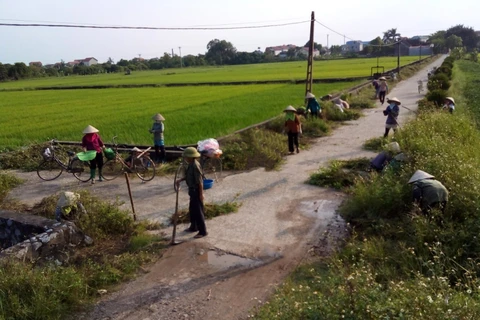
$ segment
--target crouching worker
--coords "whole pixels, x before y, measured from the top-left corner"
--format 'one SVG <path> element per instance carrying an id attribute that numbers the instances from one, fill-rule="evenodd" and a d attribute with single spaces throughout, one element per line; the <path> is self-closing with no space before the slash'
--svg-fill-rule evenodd
<path id="1" fill-rule="evenodd" d="M 421 170 L 417 170 L 410 179 L 407 184 L 413 184 L 413 201 L 418 204 L 424 214 L 429 213 L 433 208 L 440 209 L 443 214 L 448 201 L 448 191 L 443 184 L 436 180 L 435 180 L 433 176 Z"/>
<path id="2" fill-rule="evenodd" d="M 402 153 L 398 142 L 392 142 L 387 145 L 386 150 L 378 154 L 375 158 L 371 160 L 370 164 L 371 168 L 378 172 L 383 171 L 386 166 L 392 164 L 396 170 L 399 164 L 405 160 L 405 155 Z"/>
<path id="3" fill-rule="evenodd" d="M 307 115 L 309 110 L 312 118 L 317 118 L 321 117 L 321 108 L 316 98 L 312 93 L 308 92 L 305 98 L 307 101 L 306 111 Z"/>
<path id="4" fill-rule="evenodd" d="M 85 214 L 86 211 L 83 205 L 80 201 L 80 195 L 72 192 L 66 191 L 67 192 L 62 192 L 56 206 L 55 215 L 55 219 L 60 222 L 62 218 L 66 220 L 70 220 L 74 219 L 78 212 L 79 213 Z"/>
<path id="5" fill-rule="evenodd" d="M 190 197 L 189 207 L 190 221 L 190 227 L 184 231 L 190 232 L 194 232 L 198 231 L 198 234 L 193 237 L 196 238 L 201 238 L 207 236 L 204 214 L 204 205 L 203 182 L 203 173 L 200 165 L 197 159 L 202 155 L 193 147 L 188 147 L 183 152 L 183 157 L 188 164 L 185 173 L 185 178 L 179 179 L 176 182 L 178 189 L 180 186 L 180 182 L 185 181 L 188 187 L 188 193 Z"/>

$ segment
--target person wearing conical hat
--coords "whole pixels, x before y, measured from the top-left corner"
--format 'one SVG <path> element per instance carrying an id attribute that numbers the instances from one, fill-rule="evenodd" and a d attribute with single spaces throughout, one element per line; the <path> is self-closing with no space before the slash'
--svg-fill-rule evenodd
<path id="1" fill-rule="evenodd" d="M 386 83 L 386 78 L 382 76 L 378 80 L 380 81 L 378 85 L 378 96 L 381 103 L 383 105 L 385 100 L 386 94 L 388 94 L 389 91 L 387 81 Z"/>
<path id="2" fill-rule="evenodd" d="M 316 99 L 315 95 L 311 94 L 313 93 L 308 92 L 305 98 L 307 102 L 306 111 L 307 115 L 308 115 L 309 110 L 312 118 L 317 118 L 320 116 L 321 112 L 321 107 Z"/>
<path id="3" fill-rule="evenodd" d="M 188 164 L 188 166 L 185 171 L 184 178 L 176 179 L 177 191 L 180 186 L 181 181 L 185 181 L 188 187 L 188 193 L 190 197 L 189 207 L 190 221 L 190 227 L 185 230 L 187 232 L 199 232 L 193 238 L 201 238 L 208 235 L 205 222 L 204 213 L 203 177 L 203 171 L 197 159 L 202 155 L 193 147 L 187 147 L 183 152 L 182 156 Z"/>
<path id="4" fill-rule="evenodd" d="M 299 153 L 299 146 L 298 137 L 301 132 L 301 123 L 296 113 L 296 109 L 291 106 L 284 109 L 285 117 L 285 130 L 288 136 L 288 146 L 290 155 L 294 154 L 295 148 L 297 153 Z"/>
<path id="5" fill-rule="evenodd" d="M 445 100 L 443 108 L 446 109 L 452 114 L 455 109 L 455 102 L 453 97 L 446 97 Z"/>
<path id="6" fill-rule="evenodd" d="M 94 150 L 97 152 L 96 157 L 90 161 L 90 180 L 93 185 L 95 181 L 96 168 L 98 167 L 98 173 L 99 181 L 103 181 L 102 173 L 103 161 L 103 156 L 102 151 L 105 146 L 101 138 L 98 134 L 99 130 L 89 124 L 83 131 L 82 146 L 85 151 L 89 151 Z"/>
<path id="7" fill-rule="evenodd" d="M 384 115 L 387 116 L 385 127 L 385 131 L 384 135 L 385 139 L 388 135 L 391 128 L 395 133 L 399 125 L 398 124 L 399 106 L 401 103 L 395 96 L 394 98 L 388 99 L 386 100 L 389 104 L 387 107 L 383 112 Z"/>
<path id="8" fill-rule="evenodd" d="M 155 153 L 155 161 L 158 163 L 164 163 L 166 160 L 166 156 L 164 140 L 164 132 L 165 128 L 163 122 L 165 119 L 161 114 L 157 113 L 152 117 L 153 123 L 152 127 L 149 132 L 153 134 Z"/>
<path id="9" fill-rule="evenodd" d="M 417 170 L 412 176 L 408 182 L 408 184 L 413 184 L 413 201 L 418 204 L 424 214 L 429 213 L 432 209 L 437 208 L 444 212 L 448 201 L 448 191 L 444 185 L 440 182 L 434 179 L 434 176 L 426 172 L 421 170 Z"/>

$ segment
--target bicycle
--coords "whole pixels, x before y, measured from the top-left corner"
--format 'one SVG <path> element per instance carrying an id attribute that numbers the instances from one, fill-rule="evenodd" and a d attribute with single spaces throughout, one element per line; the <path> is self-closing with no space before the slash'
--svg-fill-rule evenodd
<path id="1" fill-rule="evenodd" d="M 107 157 L 108 160 L 105 162 L 102 171 L 102 175 L 105 180 L 109 181 L 114 179 L 125 172 L 133 172 L 144 182 L 151 181 L 155 176 L 155 164 L 152 159 L 148 156 L 147 152 L 151 149 L 150 147 L 143 151 L 135 147 L 131 152 L 130 156 L 125 160 L 118 152 L 118 145 L 115 140 L 118 137 L 114 136 L 112 140 L 114 148 L 112 155 Z"/>
<path id="2" fill-rule="evenodd" d="M 200 152 L 201 156 L 199 162 L 203 172 L 203 179 L 209 179 L 213 180 L 217 182 L 221 179 L 222 173 L 222 161 L 220 157 L 214 156 L 210 156 L 208 150 Z M 185 173 L 188 166 L 188 163 L 183 159 L 182 159 L 177 169 L 175 174 L 174 185 L 174 190 L 177 191 L 177 187 L 176 183 L 177 179 L 181 179 L 185 177 Z M 182 182 L 180 187 L 181 189 L 183 184 L 184 189 L 188 189 L 185 182 Z M 183 148 L 177 147 L 179 150 L 183 151 Z"/>
<path id="3" fill-rule="evenodd" d="M 67 151 L 68 157 L 68 162 L 66 163 L 58 157 L 55 151 L 56 149 L 54 145 L 58 142 L 54 139 L 49 141 L 49 146 L 43 149 L 42 154 L 44 160 L 39 165 L 36 170 L 39 178 L 45 181 L 51 181 L 57 179 L 62 174 L 64 170 L 69 173 L 72 173 L 79 181 L 86 182 L 90 180 L 89 164 L 87 160 L 81 160 L 78 158 L 78 154 L 72 151 Z M 83 155 L 90 155 L 86 153 L 80 153 Z"/>

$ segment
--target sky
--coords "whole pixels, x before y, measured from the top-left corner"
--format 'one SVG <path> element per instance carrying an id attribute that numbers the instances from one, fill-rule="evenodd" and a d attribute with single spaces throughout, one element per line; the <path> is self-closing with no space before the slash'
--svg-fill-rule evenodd
<path id="1" fill-rule="evenodd" d="M 459 0 L 455 1 L 437 0 L 370 1 L 348 0 L 326 1 L 315 0 L 184 0 L 180 1 L 152 0 L 84 0 L 80 1 L 64 0 L 0 0 L 0 23 L 61 23 L 130 26 L 169 27 L 224 27 L 265 25 L 304 21 L 300 24 L 278 27 L 256 29 L 203 31 L 199 30 L 178 31 L 156 30 L 113 30 L 0 26 L 0 63 L 7 63 L 39 61 L 46 64 L 95 56 L 101 64 L 111 58 L 116 62 L 121 59 L 130 59 L 141 56 L 146 59 L 163 56 L 164 52 L 181 55 L 206 53 L 208 42 L 213 39 L 228 40 L 240 51 L 253 51 L 259 48 L 264 51 L 266 47 L 287 44 L 302 46 L 309 40 L 310 16 L 314 10 L 316 20 L 348 38 L 365 41 L 370 41 L 393 27 L 403 36 L 427 35 L 460 24 L 480 30 L 478 15 L 480 11 L 480 0 Z M 345 38 L 315 22 L 315 42 L 325 45 L 342 45 Z"/>

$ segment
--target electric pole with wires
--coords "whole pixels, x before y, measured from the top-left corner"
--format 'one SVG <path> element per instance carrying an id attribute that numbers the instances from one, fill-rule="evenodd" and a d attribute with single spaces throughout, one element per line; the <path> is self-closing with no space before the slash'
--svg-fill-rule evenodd
<path id="1" fill-rule="evenodd" d="M 306 87 L 305 96 L 308 92 L 312 92 L 313 78 L 313 61 L 314 39 L 314 29 L 315 15 L 313 11 L 312 11 L 311 15 L 310 36 L 309 44 L 307 70 L 306 83 Z"/>

